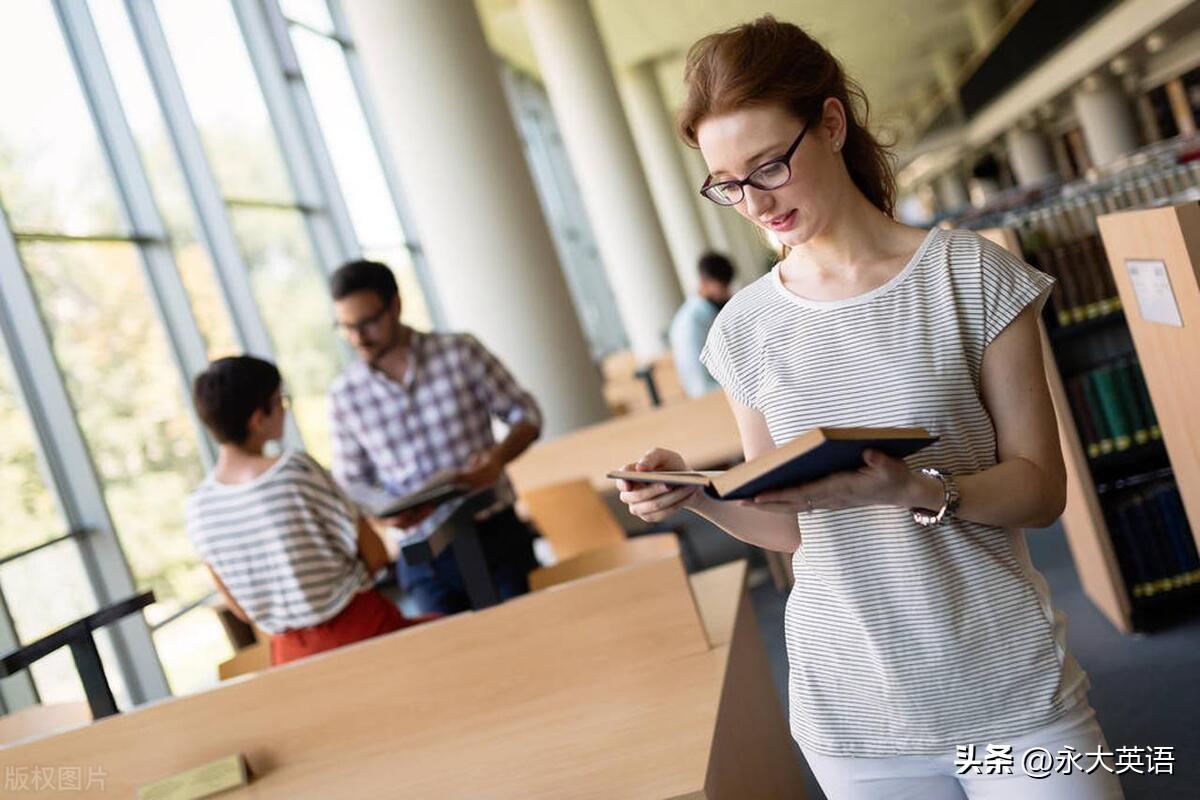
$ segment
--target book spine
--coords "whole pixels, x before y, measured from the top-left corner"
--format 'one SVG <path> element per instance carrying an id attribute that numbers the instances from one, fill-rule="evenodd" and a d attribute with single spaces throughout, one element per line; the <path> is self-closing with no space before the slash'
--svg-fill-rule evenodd
<path id="1" fill-rule="evenodd" d="M 1173 522 L 1164 512 L 1164 506 L 1158 501 L 1166 489 L 1160 487 L 1147 489 L 1142 493 L 1143 503 L 1151 522 L 1160 553 L 1167 567 L 1164 578 L 1167 589 L 1177 589 L 1184 585 L 1184 576 L 1187 571 L 1183 552 L 1176 540 Z"/>
<path id="2" fill-rule="evenodd" d="M 1141 547 L 1149 568 L 1147 592 L 1152 596 L 1172 588 L 1170 577 L 1173 571 L 1169 552 L 1164 548 L 1159 531 L 1156 527 L 1143 498 L 1138 494 L 1130 499 L 1130 507 L 1136 540 Z"/>
<path id="3" fill-rule="evenodd" d="M 1146 444 L 1150 439 L 1148 419 L 1144 415 L 1137 394 L 1131 367 L 1128 362 L 1121 362 L 1113 366 L 1113 375 L 1119 398 L 1126 415 L 1130 422 L 1134 444 Z"/>
<path id="4" fill-rule="evenodd" d="M 1083 389 L 1081 385 L 1081 379 L 1077 376 L 1067 379 L 1066 386 L 1069 401 L 1089 458 L 1095 458 L 1100 455 L 1100 437 Z"/>
<path id="5" fill-rule="evenodd" d="M 1150 438 L 1155 439 L 1162 439 L 1162 434 L 1156 416 L 1145 379 L 1139 363 L 1135 360 L 1131 360 L 1132 373 L 1137 396 L 1141 402 L 1141 408 L 1148 422 Z"/>
<path id="6" fill-rule="evenodd" d="M 1115 312 L 1121 308 L 1121 303 L 1118 291 L 1101 237 L 1097 234 L 1091 234 L 1086 241 L 1086 246 L 1092 260 L 1102 280 L 1103 292 L 1102 309 L 1105 314 Z"/>
<path id="7" fill-rule="evenodd" d="M 1102 405 L 1090 372 L 1079 377 L 1080 385 L 1084 392 L 1091 415 L 1097 429 L 1100 453 L 1105 454 L 1113 452 L 1114 448 L 1114 434 L 1103 411 Z"/>
<path id="8" fill-rule="evenodd" d="M 1125 500 L 1117 506 L 1114 518 L 1117 535 L 1124 543 L 1124 550 L 1128 557 L 1126 564 L 1129 568 L 1127 577 L 1131 595 L 1135 598 L 1148 597 L 1147 590 L 1152 590 L 1150 579 L 1150 567 L 1141 548 L 1136 539 L 1136 528 L 1133 518 L 1131 501 Z"/>
<path id="9" fill-rule="evenodd" d="M 1181 548 L 1184 554 L 1185 572 L 1185 583 L 1189 585 L 1200 583 L 1200 553 L 1198 553 L 1195 539 L 1190 528 L 1180 494 L 1177 487 L 1171 487 L 1171 491 L 1167 492 L 1165 496 L 1165 512 L 1171 520 L 1181 540 Z"/>
<path id="10" fill-rule="evenodd" d="M 1129 422 L 1121 406 L 1113 376 L 1111 367 L 1102 367 L 1089 373 L 1101 405 L 1101 409 L 1108 423 L 1108 427 L 1112 433 L 1115 451 L 1127 450 L 1132 444 L 1132 437 Z"/>
<path id="11" fill-rule="evenodd" d="M 1068 308 L 1067 319 L 1063 324 L 1068 324 L 1082 322 L 1086 317 L 1086 308 L 1088 301 L 1088 290 L 1080 274 L 1077 263 L 1072 260 L 1067 246 L 1059 245 L 1052 248 L 1051 252 L 1063 279 Z"/>
<path id="12" fill-rule="evenodd" d="M 1175 574 L 1170 581 L 1177 589 L 1186 583 L 1188 573 L 1194 569 L 1188 549 L 1183 540 L 1187 534 L 1187 530 L 1181 530 L 1180 523 L 1171 507 L 1171 493 L 1177 494 L 1175 486 L 1165 485 L 1150 489 L 1146 494 L 1147 501 L 1154 507 L 1154 511 L 1163 524 L 1163 531 L 1170 546 L 1172 555 L 1175 559 Z"/>
<path id="13" fill-rule="evenodd" d="M 1105 296 L 1105 291 L 1102 278 L 1091 259 L 1086 244 L 1083 240 L 1075 240 L 1068 247 L 1068 255 L 1080 275 L 1080 279 L 1084 289 L 1084 314 L 1086 318 L 1090 319 L 1102 316 L 1102 308 L 1101 304 Z"/>

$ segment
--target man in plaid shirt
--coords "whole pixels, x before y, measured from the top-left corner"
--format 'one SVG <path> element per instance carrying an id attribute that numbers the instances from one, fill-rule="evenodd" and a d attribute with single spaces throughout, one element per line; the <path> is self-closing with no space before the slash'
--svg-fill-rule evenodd
<path id="1" fill-rule="evenodd" d="M 469 334 L 422 333 L 400 323 L 401 300 L 393 274 L 384 264 L 359 260 L 341 266 L 330 279 L 337 326 L 362 358 L 339 376 L 330 391 L 335 478 L 345 486 L 360 484 L 379 486 L 399 496 L 423 487 L 434 475 L 451 470 L 474 489 L 492 487 L 497 501 L 478 518 L 481 542 L 501 600 L 528 591 L 527 572 L 537 565 L 532 549 L 532 532 L 513 513 L 514 490 L 503 469 L 539 436 L 542 415 L 534 398 L 520 387 L 498 359 Z M 453 613 L 469 607 L 464 585 L 450 549 L 431 562 L 419 565 L 396 564 L 401 585 L 423 612 Z M 451 513 L 453 504 L 416 509 L 379 522 L 405 530 L 403 541 L 408 542 L 430 535 Z M 493 417 L 508 425 L 508 435 L 498 444 L 492 435 Z"/>

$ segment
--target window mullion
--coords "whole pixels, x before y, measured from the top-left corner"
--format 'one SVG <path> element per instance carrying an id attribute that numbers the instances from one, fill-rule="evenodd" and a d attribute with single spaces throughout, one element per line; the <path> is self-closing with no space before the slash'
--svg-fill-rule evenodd
<path id="1" fill-rule="evenodd" d="M 16 387 L 29 414 L 67 524 L 72 529 L 90 529 L 95 533 L 78 541 L 81 557 L 98 604 L 104 605 L 136 594 L 136 585 L 107 508 L 102 485 L 76 417 L 37 304 L 37 300 L 21 262 L 20 256 L 4 216 L 0 214 L 0 336 L 7 345 Z M 133 703 L 138 704 L 171 694 L 147 624 L 142 614 L 130 616 L 110 628 L 115 653 Z"/>
<path id="2" fill-rule="evenodd" d="M 190 378 L 204 369 L 208 361 L 205 343 L 195 319 L 187 291 L 174 259 L 166 228 L 158 209 L 131 130 L 125 117 L 117 90 L 103 53 L 87 4 L 54 0 L 55 6 L 79 80 L 116 185 L 123 210 L 135 237 L 142 240 L 138 250 L 155 309 L 165 330 L 176 365 L 183 394 L 204 465 L 210 468 L 215 461 L 216 450 L 211 438 L 207 437 L 190 401 Z"/>

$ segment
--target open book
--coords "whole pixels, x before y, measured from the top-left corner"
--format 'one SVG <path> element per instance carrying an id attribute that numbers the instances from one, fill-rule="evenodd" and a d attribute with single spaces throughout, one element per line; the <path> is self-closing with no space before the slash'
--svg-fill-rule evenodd
<path id="1" fill-rule="evenodd" d="M 433 475 L 429 481 L 420 488 L 407 494 L 398 496 L 382 488 L 359 484 L 355 484 L 347 487 L 347 496 L 368 515 L 378 518 L 387 518 L 424 505 L 437 504 L 464 496 L 470 492 L 469 486 L 456 480 L 456 474 L 450 471 Z"/>
<path id="2" fill-rule="evenodd" d="M 938 440 L 923 428 L 815 428 L 781 446 L 725 471 L 612 471 L 606 477 L 634 482 L 700 486 L 713 498 L 728 500 L 751 498 L 763 492 L 807 483 L 837 472 L 855 470 L 863 466 L 863 451 L 873 448 L 898 459 L 916 452 Z"/>

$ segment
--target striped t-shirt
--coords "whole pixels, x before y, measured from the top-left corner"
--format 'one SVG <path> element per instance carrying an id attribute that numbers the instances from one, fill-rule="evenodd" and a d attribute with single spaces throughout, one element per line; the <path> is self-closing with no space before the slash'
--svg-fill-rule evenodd
<path id="1" fill-rule="evenodd" d="M 239 605 L 261 630 L 274 634 L 324 623 L 345 608 L 358 592 L 371 586 L 371 580 L 358 554 L 355 512 L 326 471 L 309 454 L 289 450 L 254 481 L 234 485 L 218 483 L 210 474 L 189 498 L 187 506 L 187 530 L 198 555 L 211 566 Z"/>
<path id="2" fill-rule="evenodd" d="M 791 729 L 799 745 L 824 755 L 872 757 L 945 754 L 958 745 L 986 740 L 998 743 L 1059 719 L 1085 697 L 1088 680 L 1066 648 L 1064 618 L 1051 608 L 1046 582 L 1031 564 L 1023 533 L 956 519 L 930 530 L 917 525 L 906 507 L 874 506 L 799 514 L 802 543 L 793 558 L 795 583 L 785 609 Z M 930 466 L 963 476 L 997 464 L 997 434 L 979 393 L 984 348 L 1028 305 L 1044 303 L 1053 280 L 973 232 L 932 230 L 902 272 L 874 290 L 844 300 L 818 301 L 798 297 L 783 285 L 778 267 L 734 296 L 716 320 L 701 359 L 732 397 L 762 413 L 777 446 L 816 426 L 923 426 L 941 439 L 905 461 L 912 468 Z"/>

